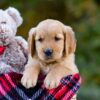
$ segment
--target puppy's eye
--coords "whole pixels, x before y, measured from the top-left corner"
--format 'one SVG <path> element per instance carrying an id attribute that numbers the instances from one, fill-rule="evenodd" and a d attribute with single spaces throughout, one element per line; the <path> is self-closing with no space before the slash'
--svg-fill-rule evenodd
<path id="1" fill-rule="evenodd" d="M 43 42 L 43 38 L 40 38 L 36 41 Z"/>
<path id="2" fill-rule="evenodd" d="M 60 41 L 62 39 L 59 37 L 55 37 L 55 39 L 54 37 L 55 41 Z"/>
<path id="3" fill-rule="evenodd" d="M 1 24 L 6 24 L 6 21 L 2 21 Z"/>

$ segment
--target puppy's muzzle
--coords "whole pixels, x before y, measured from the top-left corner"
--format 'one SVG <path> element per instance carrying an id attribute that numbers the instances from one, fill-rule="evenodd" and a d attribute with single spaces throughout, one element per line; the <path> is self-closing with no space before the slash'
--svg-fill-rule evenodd
<path id="1" fill-rule="evenodd" d="M 48 59 L 50 59 L 52 57 L 53 51 L 52 49 L 48 48 L 44 50 L 45 57 Z"/>

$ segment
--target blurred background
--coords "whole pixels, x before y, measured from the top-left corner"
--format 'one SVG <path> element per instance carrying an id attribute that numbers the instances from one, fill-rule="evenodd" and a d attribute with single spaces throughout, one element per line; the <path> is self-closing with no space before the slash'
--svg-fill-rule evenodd
<path id="1" fill-rule="evenodd" d="M 80 74 L 82 78 L 82 84 L 80 89 L 78 93 L 78 100 L 100 100 L 100 0 L 0 0 L 0 9 L 5 9 L 9 7 L 10 6 L 17 8 L 20 12 L 24 20 L 22 26 L 21 25 L 18 29 L 17 35 L 20 35 L 27 39 L 29 29 L 32 27 L 34 27 L 41 21 L 49 18 L 56 19 L 62 22 L 67 25 L 69 25 L 74 28 L 73 29 L 75 32 L 77 40 L 76 60 L 76 64 L 77 64 L 80 71 Z"/>

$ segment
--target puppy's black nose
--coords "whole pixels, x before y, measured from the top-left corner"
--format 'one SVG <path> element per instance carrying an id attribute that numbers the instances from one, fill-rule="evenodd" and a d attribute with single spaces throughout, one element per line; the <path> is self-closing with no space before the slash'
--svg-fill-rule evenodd
<path id="1" fill-rule="evenodd" d="M 49 48 L 47 48 L 47 50 L 46 48 L 44 52 L 46 57 L 48 58 L 52 57 L 53 50 Z"/>

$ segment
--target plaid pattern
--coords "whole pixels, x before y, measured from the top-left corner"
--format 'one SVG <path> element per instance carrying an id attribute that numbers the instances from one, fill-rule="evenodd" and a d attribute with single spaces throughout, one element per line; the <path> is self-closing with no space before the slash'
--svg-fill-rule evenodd
<path id="1" fill-rule="evenodd" d="M 45 87 L 42 80 L 44 79 L 44 77 L 40 77 L 39 81 L 35 87 L 34 88 L 26 89 L 22 86 L 20 82 L 22 75 L 14 72 L 9 72 L 11 73 L 8 73 L 0 75 L 0 100 L 70 100 L 72 97 L 78 90 L 80 86 L 81 80 L 79 74 L 71 75 L 68 76 L 63 78 L 60 83 L 58 87 L 54 89 L 49 90 L 45 88 Z"/>

